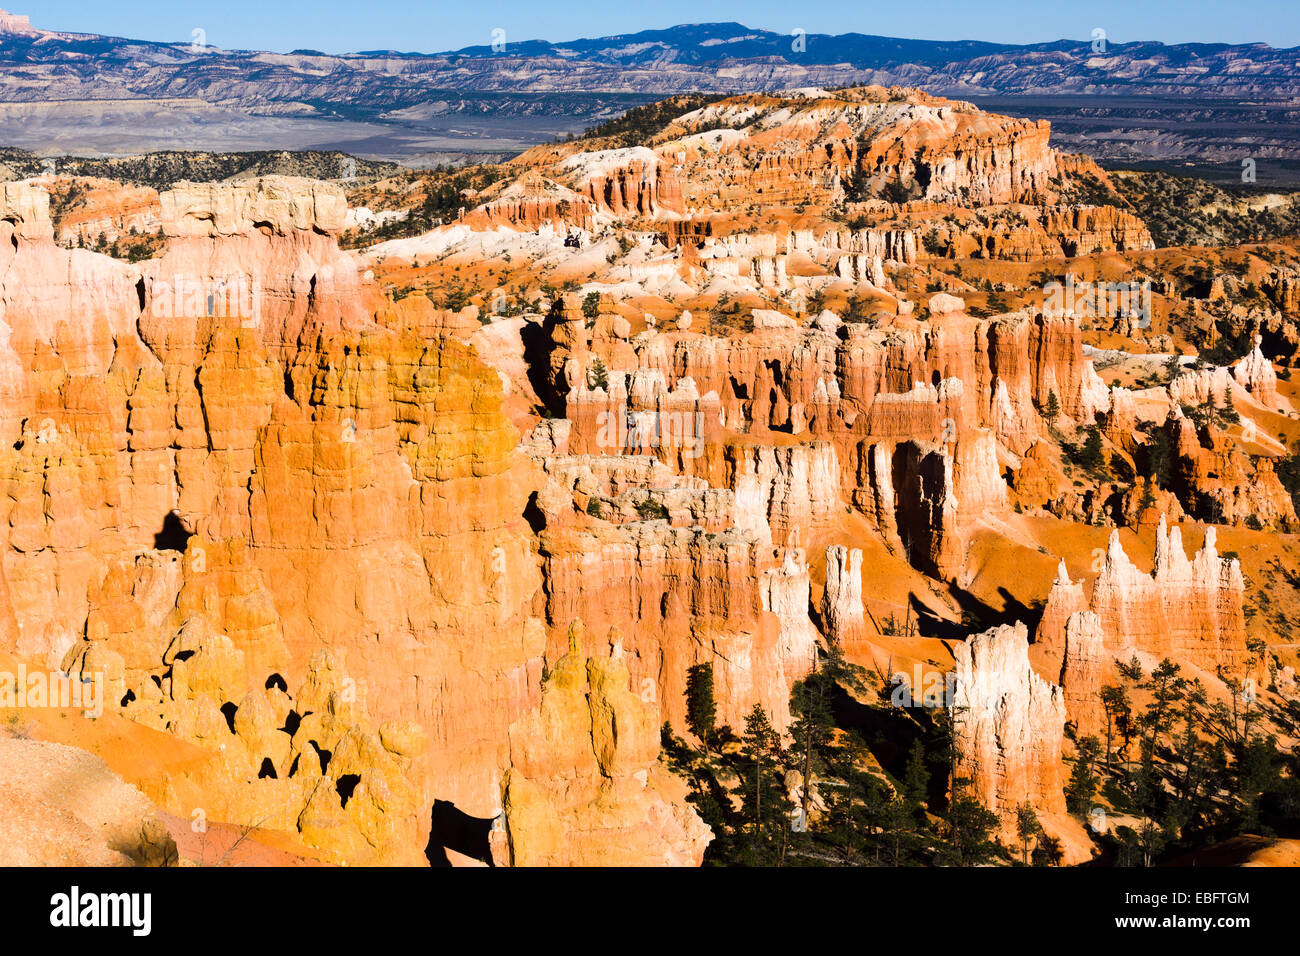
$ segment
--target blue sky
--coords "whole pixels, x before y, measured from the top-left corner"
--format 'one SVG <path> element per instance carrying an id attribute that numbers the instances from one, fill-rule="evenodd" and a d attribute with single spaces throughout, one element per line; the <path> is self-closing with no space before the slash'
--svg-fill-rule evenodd
<path id="1" fill-rule="evenodd" d="M 189 41 L 194 28 L 205 29 L 208 42 L 226 48 L 285 50 L 308 47 L 333 53 L 369 49 L 393 49 L 429 52 L 491 42 L 492 29 L 503 28 L 509 41 L 539 38 L 553 41 L 631 32 L 689 22 L 732 21 L 787 33 L 798 27 L 815 34 L 853 32 L 926 39 L 969 39 L 1019 43 L 1068 38 L 1086 39 L 1100 26 L 1114 42 L 1155 39 L 1165 42 L 1266 42 L 1277 47 L 1300 46 L 1300 0 L 1265 0 L 1156 2 L 1097 0 L 1081 3 L 952 0 L 851 2 L 745 0 L 656 0 L 652 3 L 612 3 L 607 0 L 504 2 L 423 0 L 213 0 L 201 4 L 159 0 L 42 0 L 23 7 L 20 0 L 9 0 L 13 13 L 27 13 L 37 27 L 165 41 Z"/>

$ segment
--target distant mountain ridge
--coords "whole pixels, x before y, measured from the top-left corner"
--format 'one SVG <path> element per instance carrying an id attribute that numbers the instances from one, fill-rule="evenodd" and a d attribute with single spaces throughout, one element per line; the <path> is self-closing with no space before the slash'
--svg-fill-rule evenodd
<path id="1" fill-rule="evenodd" d="M 226 50 L 203 43 L 169 43 L 44 31 L 0 10 L 0 99 L 13 101 L 75 93 L 79 96 L 196 96 L 207 101 L 348 102 L 357 108 L 407 106 L 425 100 L 432 91 L 589 92 L 668 93 L 692 90 L 727 92 L 818 84 L 916 85 L 936 93 L 974 95 L 1096 93 L 1288 97 L 1300 94 L 1300 48 L 1276 49 L 1265 44 L 1107 42 L 1099 53 L 1091 40 L 1061 40 L 1025 45 L 970 41 L 931 41 L 856 34 L 784 34 L 733 23 L 689 24 L 622 35 L 557 42 L 532 39 L 432 53 L 369 50 L 335 56 L 305 49 L 289 53 Z M 348 80 L 366 76 L 365 89 Z"/>
<path id="2" fill-rule="evenodd" d="M 661 62 L 666 58 L 679 63 L 703 64 L 738 59 L 776 57 L 792 62 L 827 64 L 847 64 L 861 68 L 890 63 L 940 64 L 971 57 L 1010 52 L 1025 47 L 980 41 L 938 41 L 903 39 L 852 33 L 840 35 L 802 34 L 804 50 L 796 53 L 793 46 L 800 36 L 755 29 L 734 22 L 679 25 L 665 29 L 555 43 L 535 39 L 505 46 L 505 56 L 571 56 L 623 65 Z M 487 44 L 447 52 L 463 56 L 489 56 L 502 55 Z M 1066 48 L 1073 42 L 1064 40 L 1036 45 L 1033 49 Z"/>
<path id="3" fill-rule="evenodd" d="M 0 143 L 50 154 L 118 154 L 157 150 L 338 149 L 376 158 L 432 157 L 450 152 L 508 152 L 602 122 L 642 103 L 683 92 L 733 93 L 858 85 L 905 86 L 962 99 L 1002 98 L 1002 108 L 1017 115 L 1052 116 L 1074 124 L 1071 145 L 1111 157 L 1153 159 L 1198 155 L 1235 163 L 1246 142 L 1257 156 L 1294 156 L 1300 120 L 1300 48 L 1286 50 L 1258 44 L 1107 43 L 1094 52 L 1092 40 L 1059 40 L 1031 45 L 905 39 L 864 35 L 784 34 L 733 23 L 704 23 L 562 42 L 511 39 L 440 53 L 371 51 L 334 55 L 301 48 L 289 53 L 226 50 L 210 44 L 201 30 L 188 42 L 169 43 L 45 30 L 0 10 Z M 1223 114 L 1241 106 L 1254 111 L 1241 120 Z M 1054 97 L 1075 102 L 1067 107 L 1044 102 Z"/>

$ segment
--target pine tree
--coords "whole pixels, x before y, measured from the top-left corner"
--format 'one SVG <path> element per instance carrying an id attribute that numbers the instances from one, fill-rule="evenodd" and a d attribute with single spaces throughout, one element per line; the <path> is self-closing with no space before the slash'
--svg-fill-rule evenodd
<path id="1" fill-rule="evenodd" d="M 998 825 L 998 818 L 971 795 L 957 795 L 951 800 L 943 822 L 943 834 L 946 839 L 945 855 L 957 866 L 980 865 L 988 862 L 999 856 L 999 848 L 991 836 Z"/>
<path id="2" fill-rule="evenodd" d="M 701 663 L 688 668 L 686 689 L 687 707 L 687 725 L 690 731 L 708 746 L 712 743 L 716 728 L 716 709 L 712 663 Z"/>
<path id="3" fill-rule="evenodd" d="M 789 828 L 786 816 L 786 802 L 783 784 L 783 774 L 785 755 L 779 734 L 774 729 L 764 708 L 757 703 L 746 717 L 746 730 L 742 741 L 741 760 L 747 769 L 740 782 L 743 811 L 749 822 L 749 839 L 745 845 L 744 861 L 759 865 L 782 861 Z"/>
<path id="4" fill-rule="evenodd" d="M 896 798 L 887 803 L 881 817 L 881 826 L 884 845 L 890 865 L 897 867 L 903 865 L 915 840 L 914 833 L 915 819 L 913 813 L 904 800 Z"/>
<path id="5" fill-rule="evenodd" d="M 1181 667 L 1166 658 L 1152 672 L 1150 679 L 1144 686 L 1151 693 L 1152 699 L 1141 719 L 1142 725 L 1149 730 L 1152 750 L 1157 745 L 1159 736 L 1167 730 L 1172 719 L 1174 705 L 1186 686 L 1186 680 L 1179 676 Z"/>
<path id="6" fill-rule="evenodd" d="M 1036 842 L 1042 834 L 1042 826 L 1033 808 L 1028 802 L 1019 804 L 1016 813 L 1016 826 L 1017 836 L 1021 843 L 1022 861 L 1025 865 L 1029 865 L 1030 859 L 1030 844 Z"/>
<path id="7" fill-rule="evenodd" d="M 1067 810 L 1077 816 L 1086 816 L 1091 810 L 1097 782 L 1094 772 L 1095 761 L 1100 750 L 1100 745 L 1096 737 L 1089 735 L 1079 741 L 1075 762 L 1069 783 L 1065 790 Z"/>
<path id="8" fill-rule="evenodd" d="M 924 747 L 919 738 L 913 742 L 904 771 L 902 791 L 910 805 L 915 809 L 919 809 L 926 801 L 929 783 L 929 771 L 926 764 Z"/>
<path id="9" fill-rule="evenodd" d="M 1125 679 L 1136 682 L 1141 682 L 1144 677 L 1144 671 L 1140 661 L 1135 654 L 1134 654 L 1127 663 L 1115 659 L 1116 668 Z"/>
<path id="10" fill-rule="evenodd" d="M 1063 860 L 1064 854 L 1060 840 L 1044 833 L 1040 836 L 1037 844 L 1031 856 L 1031 863 L 1035 866 L 1059 866 Z"/>
<path id="11" fill-rule="evenodd" d="M 842 686 L 858 693 L 866 689 L 862 680 L 863 668 L 847 662 L 835 638 L 828 638 L 824 660 L 815 656 L 811 673 L 793 686 L 790 700 L 791 712 L 795 719 L 790 729 L 796 766 L 804 780 L 800 811 L 803 820 L 807 821 L 811 806 L 813 782 L 826 765 L 826 754 L 835 730 L 831 704 L 837 689 Z"/>
<path id="12" fill-rule="evenodd" d="M 1044 415 L 1049 425 L 1054 425 L 1060 414 L 1060 404 L 1057 396 L 1054 390 L 1050 390 L 1049 395 L 1044 410 Z"/>
<path id="13" fill-rule="evenodd" d="M 1161 776 L 1156 766 L 1154 745 L 1150 739 L 1144 736 L 1140 739 L 1138 767 L 1132 778 L 1133 801 L 1143 813 L 1149 815 L 1157 810 L 1164 794 Z"/>
<path id="14" fill-rule="evenodd" d="M 831 715 L 829 698 L 831 686 L 824 673 L 819 671 L 815 662 L 812 674 L 795 684 L 791 694 L 791 710 L 795 717 L 790 729 L 794 743 L 793 747 L 796 766 L 802 777 L 800 814 L 802 820 L 807 821 L 811 806 L 811 798 L 816 774 L 824 765 L 822 751 L 829 743 L 834 729 Z"/>
<path id="15" fill-rule="evenodd" d="M 1237 780 L 1236 793 L 1239 804 L 1238 833 L 1258 833 L 1263 831 L 1262 807 L 1264 793 L 1279 792 L 1282 788 L 1280 773 L 1282 756 L 1278 753 L 1276 737 L 1256 735 L 1249 738 L 1243 748 L 1237 764 Z"/>
<path id="16" fill-rule="evenodd" d="M 1106 685 L 1101 689 L 1100 698 L 1106 718 L 1105 731 L 1105 747 L 1104 754 L 1107 771 L 1111 768 L 1112 747 L 1113 731 L 1122 717 L 1126 717 L 1131 711 L 1131 706 L 1126 689 L 1121 685 Z"/>
<path id="17" fill-rule="evenodd" d="M 1142 481 L 1143 491 L 1138 503 L 1137 513 L 1140 515 L 1144 513 L 1155 504 L 1155 495 L 1154 493 L 1155 483 L 1154 479 L 1139 479 Z"/>
<path id="18" fill-rule="evenodd" d="M 1103 464 L 1102 441 L 1100 430 L 1095 424 L 1087 428 L 1087 436 L 1083 445 L 1078 454 L 1078 459 L 1081 466 L 1090 471 L 1098 468 Z"/>
<path id="19" fill-rule="evenodd" d="M 1137 833 L 1137 842 L 1141 852 L 1143 865 L 1147 867 L 1152 866 L 1155 858 L 1168 842 L 1169 838 L 1160 827 L 1148 819 Z"/>
<path id="20" fill-rule="evenodd" d="M 1235 408 L 1230 385 L 1225 392 L 1225 402 L 1221 412 L 1221 418 L 1226 422 L 1230 424 L 1237 424 L 1241 420 L 1240 415 Z"/>

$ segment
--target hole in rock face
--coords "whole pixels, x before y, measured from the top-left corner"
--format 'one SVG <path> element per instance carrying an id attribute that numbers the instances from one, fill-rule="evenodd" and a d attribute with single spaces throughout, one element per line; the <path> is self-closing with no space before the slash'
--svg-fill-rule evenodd
<path id="1" fill-rule="evenodd" d="M 287 694 L 287 683 L 283 677 L 278 673 L 273 673 L 267 677 L 264 687 L 268 690 L 276 686 L 282 692 Z"/>
<path id="2" fill-rule="evenodd" d="M 339 777 L 336 782 L 336 789 L 339 795 L 341 803 L 341 807 L 346 808 L 348 802 L 360 781 L 360 776 L 356 774 L 344 774 Z"/>
<path id="3" fill-rule="evenodd" d="M 288 777 L 290 778 L 294 777 L 298 769 L 299 761 L 301 754 L 295 755 L 288 773 Z"/>
<path id="4" fill-rule="evenodd" d="M 226 719 L 229 729 L 232 734 L 236 733 L 234 723 L 236 714 L 238 707 L 234 702 L 226 702 L 220 709 Z"/>
<path id="5" fill-rule="evenodd" d="M 161 530 L 155 535 L 154 542 L 155 549 L 184 553 L 189 538 L 193 536 L 193 532 L 186 527 L 178 513 L 172 510 L 164 517 Z"/>
<path id="6" fill-rule="evenodd" d="M 565 413 L 565 402 L 557 393 L 550 380 L 550 355 L 555 346 L 548 331 L 541 324 L 527 323 L 521 331 L 521 339 L 524 349 L 524 360 L 530 385 L 540 401 L 555 417 L 563 417 Z"/>
<path id="7" fill-rule="evenodd" d="M 931 169 L 929 165 L 922 163 L 917 163 L 914 176 L 915 183 L 920 189 L 923 196 L 930 183 L 932 176 Z"/>
<path id="8" fill-rule="evenodd" d="M 538 495 L 535 491 L 529 498 L 522 515 L 534 534 L 539 534 L 545 529 L 546 523 L 545 515 L 537 502 Z"/>
<path id="9" fill-rule="evenodd" d="M 783 388 L 785 376 L 783 372 L 782 365 L 780 360 L 775 360 L 767 363 L 767 367 L 771 370 L 773 385 L 777 388 Z"/>
<path id="10" fill-rule="evenodd" d="M 310 743 L 317 755 L 320 763 L 320 769 L 322 774 L 326 773 L 328 765 L 332 755 L 331 751 L 321 749 L 315 740 L 311 740 Z"/>
<path id="11" fill-rule="evenodd" d="M 290 710 L 286 716 L 285 725 L 280 729 L 292 738 L 295 735 L 301 723 L 302 717 L 295 710 Z"/>
<path id="12" fill-rule="evenodd" d="M 268 778 L 273 779 L 278 779 L 277 774 L 271 759 L 268 757 L 263 759 L 258 775 L 258 779 Z"/>
<path id="13" fill-rule="evenodd" d="M 197 652 L 193 650 L 183 650 L 176 653 L 173 659 L 176 662 L 183 662 L 193 657 Z"/>
<path id="14" fill-rule="evenodd" d="M 136 696 L 133 690 L 128 690 L 122 698 L 119 705 L 124 708 L 136 699 Z"/>
<path id="15" fill-rule="evenodd" d="M 451 863 L 446 853 L 448 849 L 494 867 L 489 842 L 489 836 L 492 826 L 492 819 L 477 818 L 466 814 L 449 801 L 435 800 L 432 808 L 429 840 L 424 853 L 431 867 L 450 867 Z"/>

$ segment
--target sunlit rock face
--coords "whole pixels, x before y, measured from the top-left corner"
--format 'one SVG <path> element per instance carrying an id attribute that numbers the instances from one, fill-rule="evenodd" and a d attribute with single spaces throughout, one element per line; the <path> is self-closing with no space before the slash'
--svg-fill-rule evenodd
<path id="1" fill-rule="evenodd" d="M 951 785 L 953 794 L 973 797 L 998 816 L 1001 841 L 1012 846 L 1018 838 L 1017 811 L 1023 807 L 1032 808 L 1047 834 L 1059 841 L 1065 865 L 1084 862 L 1092 856 L 1092 845 L 1079 822 L 1067 813 L 1064 788 L 1067 772 L 1063 759 L 1064 730 L 1067 717 L 1067 695 L 1060 686 L 1041 677 L 1030 665 L 1027 627 L 1020 623 L 996 627 L 968 638 L 955 649 L 954 683 L 949 708 L 953 726 L 954 754 Z"/>
<path id="2" fill-rule="evenodd" d="M 739 730 L 756 704 L 788 733 L 791 691 L 833 644 L 877 677 L 896 660 L 922 661 L 953 678 L 954 782 L 992 809 L 1009 835 L 1018 805 L 1031 803 L 1074 861 L 1090 844 L 1063 812 L 1063 728 L 1097 732 L 1100 689 L 1130 654 L 1231 674 L 1249 665 L 1241 562 L 1219 557 L 1213 528 L 1193 558 L 1160 516 L 1286 529 L 1295 519 L 1280 470 L 1230 430 L 1182 412 L 1233 398 L 1246 415 L 1285 405 L 1287 392 L 1261 342 L 1230 366 L 1178 366 L 1154 387 L 1119 385 L 1088 349 L 1100 327 L 1008 281 L 1043 283 L 1084 255 L 1102 267 L 1152 243 L 1131 214 L 1070 200 L 1081 176 L 1107 188 L 1101 169 L 1050 148 L 1047 127 L 913 91 L 866 89 L 729 97 L 665 120 L 636 147 L 597 137 L 537 146 L 447 201 L 465 205 L 427 232 L 361 249 L 342 186 L 280 176 L 178 186 L 156 197 L 160 252 L 135 264 L 58 244 L 45 190 L 33 182 L 0 185 L 0 651 L 79 676 L 104 675 L 112 711 L 189 751 L 141 784 L 158 807 L 182 817 L 201 803 L 216 819 L 278 830 L 330 863 L 418 863 L 425 859 L 520 865 L 699 865 L 712 838 L 660 751 L 662 725 L 687 736 L 687 673 L 711 665 L 718 723 Z M 1156 535 L 1154 570 L 1139 570 L 1114 535 L 1089 572 L 1077 551 L 1106 541 L 1100 524 Z M 1111 479 L 1100 480 L 1077 459 L 1095 424 Z M 1170 447 L 1168 479 L 1134 474 L 1157 439 Z M 439 845 L 444 820 L 470 820 L 482 845 Z M 1042 606 L 1031 649 L 1023 624 L 968 632 Z"/>
<path id="3" fill-rule="evenodd" d="M 340 190 L 327 184 L 273 177 L 230 186 L 186 185 L 161 197 L 167 251 L 138 270 L 94 254 L 54 246 L 40 191 L 6 186 L 10 266 L 0 296 L 8 325 L 6 395 L 15 448 L 6 452 L 5 628 L 10 649 L 80 674 L 107 673 L 114 702 L 127 717 L 222 752 L 219 770 L 206 769 L 201 782 L 227 794 L 214 814 L 297 831 L 304 843 L 348 863 L 420 860 L 433 799 L 486 819 L 498 812 L 511 759 L 509 727 L 539 704 L 546 620 L 533 612 L 542 570 L 524 511 L 538 479 L 501 407 L 504 384 L 456 334 L 467 326 L 421 299 L 388 307 L 334 240 L 346 207 Z M 741 587 L 775 654 L 809 656 L 807 633 L 782 639 L 782 619 L 763 608 L 757 574 Z M 701 828 L 672 789 L 663 812 L 682 818 L 680 862 L 699 862 Z M 775 704 L 788 695 L 788 679 L 761 695 Z M 791 598 L 776 587 L 777 608 L 788 617 Z M 677 850 L 643 847 L 656 860 Z"/>
<path id="4" fill-rule="evenodd" d="M 1157 528 L 1155 567 L 1149 574 L 1136 567 L 1125 552 L 1116 532 L 1111 535 L 1099 576 L 1093 583 L 1090 597 L 1085 599 L 1081 582 L 1071 582 L 1062 569 L 1049 595 L 1036 640 L 1059 654 L 1068 650 L 1070 623 L 1077 612 L 1091 612 L 1098 620 L 1088 631 L 1100 630 L 1107 660 L 1126 660 L 1134 652 L 1183 661 L 1212 672 L 1217 669 L 1239 670 L 1248 659 L 1243 601 L 1244 585 L 1239 560 L 1220 557 L 1215 546 L 1216 530 L 1207 527 L 1203 546 L 1190 560 L 1184 551 L 1180 528 L 1168 529 L 1162 517 Z"/>
<path id="5" fill-rule="evenodd" d="M 611 631 L 609 644 L 600 654 L 584 657 L 582 629 L 576 626 L 570 630 L 568 651 L 557 661 L 543 682 L 540 705 L 510 728 L 511 764 L 504 790 L 504 817 L 507 840 L 496 845 L 500 862 L 523 866 L 607 865 L 699 865 L 712 833 L 685 802 L 686 785 L 656 761 L 660 748 L 658 707 L 633 691 L 618 632 Z"/>
<path id="6" fill-rule="evenodd" d="M 1029 665 L 1027 629 L 1022 624 L 998 627 L 970 638 L 956 648 L 955 689 L 952 705 L 956 754 L 953 772 L 955 786 L 969 786 L 982 803 L 1006 820 L 1021 803 L 1028 803 L 1044 813 L 1065 813 L 1061 753 L 1065 716 L 1065 699 L 1060 687 L 1041 678 Z"/>

